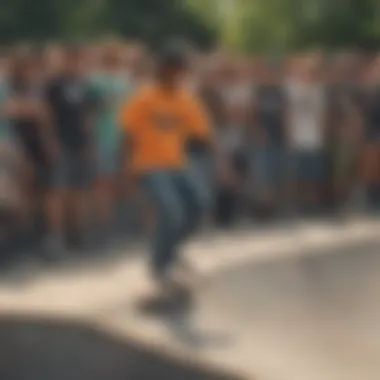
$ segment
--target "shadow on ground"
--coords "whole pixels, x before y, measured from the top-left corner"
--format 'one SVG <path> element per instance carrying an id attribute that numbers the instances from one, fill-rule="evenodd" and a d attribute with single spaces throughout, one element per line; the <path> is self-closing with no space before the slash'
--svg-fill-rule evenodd
<path id="1" fill-rule="evenodd" d="M 136 380 L 162 379 L 169 380 L 173 379 L 188 380 L 230 380 L 238 378 L 193 367 L 190 363 L 177 361 L 162 354 L 140 347 L 138 344 L 115 339 L 93 328 L 74 323 L 28 318 L 0 317 L 0 379 L 13 380 Z"/>

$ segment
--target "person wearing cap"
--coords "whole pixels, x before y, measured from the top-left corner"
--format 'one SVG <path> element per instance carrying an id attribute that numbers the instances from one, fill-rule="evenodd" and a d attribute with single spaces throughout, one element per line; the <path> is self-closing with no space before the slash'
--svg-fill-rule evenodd
<path id="1" fill-rule="evenodd" d="M 140 90 L 122 109 L 120 121 L 130 143 L 132 169 L 138 180 L 142 189 L 152 203 L 156 214 L 156 224 L 152 248 L 151 265 L 153 278 L 157 286 L 155 290 L 166 292 L 173 289 L 172 285 L 180 285 L 175 279 L 175 269 L 180 267 L 181 258 L 179 254 L 179 247 L 200 222 L 207 202 L 207 197 L 188 173 L 186 149 L 189 139 L 213 142 L 208 118 L 201 102 L 187 89 L 184 80 L 188 64 L 186 54 L 177 47 L 167 46 L 158 57 L 155 81 Z M 185 276 L 181 276 L 180 283 L 184 285 L 183 281 Z"/>

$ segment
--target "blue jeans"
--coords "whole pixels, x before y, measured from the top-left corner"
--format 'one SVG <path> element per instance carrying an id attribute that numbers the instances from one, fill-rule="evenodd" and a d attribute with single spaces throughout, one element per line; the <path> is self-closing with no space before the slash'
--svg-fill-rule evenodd
<path id="1" fill-rule="evenodd" d="M 153 203 L 157 218 L 155 235 L 153 240 L 152 255 L 152 262 L 153 274 L 158 277 L 165 276 L 168 270 L 178 257 L 178 251 L 179 247 L 200 223 L 207 200 L 201 189 L 194 180 L 189 172 L 183 171 L 160 170 L 152 172 L 143 176 L 141 180 L 143 189 Z"/>

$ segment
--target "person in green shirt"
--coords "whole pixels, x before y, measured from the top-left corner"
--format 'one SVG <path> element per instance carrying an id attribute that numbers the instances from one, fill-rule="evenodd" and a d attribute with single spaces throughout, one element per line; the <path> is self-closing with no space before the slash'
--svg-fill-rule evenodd
<path id="1" fill-rule="evenodd" d="M 100 223 L 99 227 L 102 232 L 107 232 L 112 223 L 115 207 L 117 180 L 120 176 L 122 159 L 123 139 L 117 120 L 121 104 L 123 104 L 132 92 L 133 86 L 131 79 L 126 75 L 123 69 L 123 63 L 120 50 L 118 44 L 111 43 L 104 46 L 101 51 L 100 60 L 100 69 L 97 73 L 93 75 L 93 83 L 99 105 L 95 125 L 96 151 L 96 170 L 97 178 L 95 192 L 98 219 Z"/>

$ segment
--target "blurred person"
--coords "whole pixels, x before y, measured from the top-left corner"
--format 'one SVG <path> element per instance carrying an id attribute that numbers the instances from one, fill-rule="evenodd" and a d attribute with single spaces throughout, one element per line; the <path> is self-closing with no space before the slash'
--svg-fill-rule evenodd
<path id="1" fill-rule="evenodd" d="M 234 178 L 238 181 L 235 183 L 223 183 L 218 186 L 218 195 L 216 201 L 216 220 L 219 226 L 224 227 L 228 227 L 236 218 L 242 193 L 243 183 L 245 179 L 247 168 L 247 159 L 245 153 L 245 135 L 249 117 L 253 90 L 252 89 L 252 83 L 246 78 L 246 72 L 241 70 L 240 61 L 231 61 L 222 67 L 221 76 L 221 82 L 219 85 L 219 90 L 224 109 L 223 116 L 223 120 L 217 131 L 219 144 L 226 153 L 231 164 L 234 169 Z"/>
<path id="2" fill-rule="evenodd" d="M 150 84 L 153 80 L 153 59 L 150 52 L 142 42 L 136 41 L 123 44 L 122 52 L 122 56 L 124 68 L 124 73 L 131 86 L 131 95 L 136 93 L 145 86 Z M 122 161 L 128 163 L 124 168 L 125 173 L 122 179 L 122 186 L 127 204 L 131 202 L 137 203 L 142 210 L 141 215 L 143 230 L 150 231 L 154 230 L 155 219 L 149 199 L 147 199 L 133 180 L 133 175 L 130 163 L 131 155 L 129 142 L 125 141 L 123 144 Z"/>
<path id="3" fill-rule="evenodd" d="M 327 81 L 326 96 L 327 118 L 327 131 L 326 136 L 329 148 L 328 165 L 332 195 L 332 206 L 340 213 L 346 210 L 349 205 L 353 192 L 358 180 L 357 173 L 359 168 L 360 156 L 362 141 L 361 130 L 362 119 L 357 92 L 351 85 L 347 85 L 345 71 L 346 63 L 339 60 L 333 60 L 330 64 Z"/>
<path id="4" fill-rule="evenodd" d="M 366 85 L 365 92 L 364 119 L 365 138 L 363 160 L 363 178 L 366 184 L 367 190 L 367 199 L 371 208 L 380 209 L 380 57 L 376 57 L 367 67 L 365 75 L 365 81 Z"/>
<path id="5" fill-rule="evenodd" d="M 159 53 L 155 82 L 139 91 L 123 109 L 121 115 L 121 123 L 131 143 L 133 168 L 142 189 L 152 203 L 156 214 L 155 232 L 151 256 L 152 263 L 151 269 L 157 295 L 169 296 L 181 289 L 188 289 L 188 268 L 179 275 L 178 270 L 183 259 L 180 255 L 180 248 L 190 234 L 199 224 L 207 201 L 201 189 L 191 177 L 186 165 L 186 144 L 189 138 L 197 138 L 203 141 L 210 139 L 210 131 L 208 119 L 201 103 L 190 93 L 184 87 L 183 81 L 188 65 L 186 54 L 181 47 L 169 44 Z"/>
<path id="6" fill-rule="evenodd" d="M 189 91 L 193 92 L 194 93 L 198 93 L 200 89 L 202 72 L 203 68 L 206 64 L 204 60 L 202 60 L 202 55 L 201 57 L 200 53 L 196 54 L 195 51 L 191 54 L 191 66 L 189 67 L 189 71 L 185 79 L 185 84 Z"/>
<path id="7" fill-rule="evenodd" d="M 224 113 L 225 113 L 224 105 L 221 92 L 219 90 L 221 80 L 221 76 L 217 66 L 215 62 L 211 61 L 206 61 L 200 72 L 199 81 L 200 84 L 197 92 L 200 97 L 207 108 L 213 126 L 217 129 L 221 127 L 223 123 L 225 117 Z"/>
<path id="8" fill-rule="evenodd" d="M 326 108 L 326 142 L 327 147 L 326 166 L 326 183 L 325 200 L 328 207 L 333 211 L 339 209 L 341 194 L 339 189 L 341 186 L 337 184 L 337 179 L 342 171 L 341 161 L 337 164 L 341 159 L 337 159 L 342 134 L 345 130 L 343 116 L 341 89 L 341 78 L 335 56 L 332 56 L 324 67 L 325 96 Z"/>
<path id="9" fill-rule="evenodd" d="M 98 72 L 102 72 L 102 60 L 103 48 L 103 44 L 97 43 L 91 43 L 93 44 L 86 45 L 83 50 L 83 70 L 85 70 L 88 77 L 92 78 L 93 76 L 97 75 Z"/>
<path id="10" fill-rule="evenodd" d="M 5 79 L 6 78 L 9 60 L 5 50 L 1 50 L 3 51 L 0 51 L 0 83 L 3 83 Z"/>
<path id="11" fill-rule="evenodd" d="M 291 197 L 300 201 L 299 206 L 304 211 L 316 211 L 321 201 L 323 183 L 325 179 L 325 115 L 324 90 L 318 77 L 319 62 L 315 60 L 313 55 L 301 58 L 297 58 L 293 65 L 294 70 L 288 84 L 287 93 L 288 104 L 287 113 L 287 143 L 290 156 L 290 175 Z"/>
<path id="12" fill-rule="evenodd" d="M 124 43 L 120 43 L 120 58 L 122 62 L 123 68 L 124 73 L 132 78 L 132 72 L 135 65 L 135 58 L 130 46 L 127 42 L 122 42 Z"/>
<path id="13" fill-rule="evenodd" d="M 198 96 L 208 113 L 211 131 L 216 134 L 219 126 L 221 125 L 221 116 L 223 106 L 221 102 L 220 95 L 217 88 L 219 78 L 215 66 L 211 66 L 211 62 L 200 62 L 198 58 L 196 72 L 186 78 L 190 80 L 186 80 L 184 84 L 188 91 Z M 193 178 L 197 181 L 198 185 L 203 187 L 202 194 L 207 194 L 208 204 L 212 205 L 215 189 L 215 176 L 212 157 L 212 153 L 209 145 L 207 141 L 203 141 L 197 138 L 193 139 L 189 138 L 187 145 L 189 157 L 189 170 L 191 170 Z M 206 215 L 207 221 L 213 216 L 210 212 L 210 215 Z M 210 211 L 213 209 L 210 206 Z"/>
<path id="14" fill-rule="evenodd" d="M 23 188 L 25 216 L 24 236 L 36 232 L 36 221 L 41 209 L 45 209 L 47 228 L 49 230 L 54 228 L 55 216 L 51 211 L 49 205 L 49 192 L 53 178 L 51 159 L 51 154 L 55 144 L 55 140 L 49 125 L 45 108 L 40 74 L 38 70 L 38 63 L 35 52 L 27 48 L 17 50 L 11 55 L 8 75 L 5 84 L 5 91 L 7 116 L 21 150 L 22 154 L 25 158 L 25 180 Z"/>
<path id="15" fill-rule="evenodd" d="M 126 56 L 126 71 L 131 78 L 132 82 L 137 89 L 152 80 L 153 69 L 153 65 L 152 58 L 149 51 L 145 47 L 142 43 L 135 43 L 128 46 Z"/>
<path id="16" fill-rule="evenodd" d="M 10 122 L 10 118 L 13 113 L 12 107 L 10 105 L 6 87 L 4 81 L 0 85 L 0 247 L 7 243 L 14 233 L 20 232 L 20 226 L 23 225 L 23 218 L 22 209 L 23 205 L 22 186 L 22 166 L 23 168 L 22 155 L 14 131 Z"/>
<path id="17" fill-rule="evenodd" d="M 7 137 L 4 136 L 3 128 L 1 125 L 0 140 L 0 242 L 8 234 L 19 229 L 22 217 L 21 213 L 22 201 L 22 196 L 21 191 L 22 187 L 21 174 L 21 152 L 17 149 L 17 145 Z"/>
<path id="18" fill-rule="evenodd" d="M 251 174 L 254 184 L 254 196 L 256 204 L 256 211 L 259 216 L 266 217 L 273 216 L 279 204 L 284 198 L 284 194 L 280 192 L 283 189 L 285 150 L 286 93 L 283 87 L 281 69 L 268 62 L 264 62 L 261 66 L 260 75 L 256 84 L 254 107 L 254 115 L 250 132 L 252 141 L 252 148 L 250 156 L 251 160 Z"/>
<path id="19" fill-rule="evenodd" d="M 58 140 L 57 153 L 59 162 L 56 170 L 57 178 L 55 191 L 51 198 L 51 208 L 56 214 L 56 233 L 50 237 L 53 241 L 60 240 L 63 227 L 63 217 L 61 208 L 63 204 L 68 211 L 72 236 L 80 245 L 89 243 L 91 233 L 89 216 L 90 198 L 90 190 L 92 183 L 96 157 L 94 131 L 94 124 L 98 101 L 85 69 L 83 51 L 80 46 L 70 45 L 63 48 L 62 61 L 62 67 L 58 75 L 51 78 L 46 85 L 46 99 L 51 117 L 51 121 Z"/>
<path id="20" fill-rule="evenodd" d="M 340 159 L 341 164 L 336 167 L 352 169 L 349 175 L 351 186 L 342 193 L 347 196 L 341 198 L 344 205 L 358 209 L 365 209 L 367 202 L 366 180 L 367 174 L 365 161 L 363 153 L 363 146 L 365 134 L 366 94 L 363 73 L 364 75 L 363 66 L 364 62 L 358 54 L 349 52 L 338 55 L 337 66 L 337 70 L 339 73 L 339 96 L 341 108 L 342 124 L 344 129 L 341 130 L 341 134 L 346 136 L 340 141 L 347 141 L 337 147 L 342 146 L 350 147 L 350 149 L 342 149 L 347 153 L 343 155 L 346 159 Z"/>
<path id="21" fill-rule="evenodd" d="M 126 101 L 132 92 L 133 86 L 130 79 L 123 70 L 123 63 L 118 43 L 107 43 L 103 48 L 100 56 L 101 60 L 99 69 L 92 79 L 93 84 L 99 103 L 95 126 L 96 150 L 97 155 L 96 160 L 96 173 L 97 177 L 95 191 L 96 206 L 98 218 L 98 236 L 106 238 L 109 235 L 115 211 L 116 201 L 118 197 L 118 182 L 121 172 L 122 148 L 122 135 L 117 121 L 120 108 L 122 101 Z"/>
<path id="22" fill-rule="evenodd" d="M 62 68 L 63 52 L 61 46 L 52 44 L 46 47 L 43 54 L 42 61 L 43 72 L 46 78 L 50 78 L 54 77 L 59 74 Z"/>

